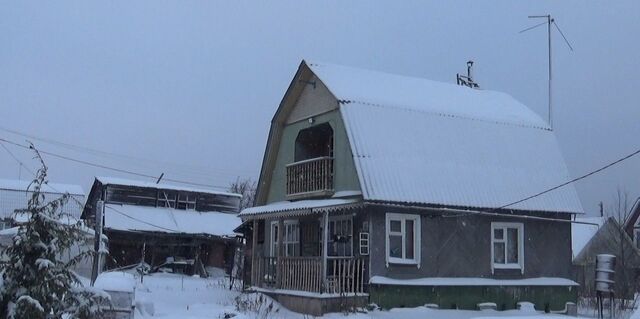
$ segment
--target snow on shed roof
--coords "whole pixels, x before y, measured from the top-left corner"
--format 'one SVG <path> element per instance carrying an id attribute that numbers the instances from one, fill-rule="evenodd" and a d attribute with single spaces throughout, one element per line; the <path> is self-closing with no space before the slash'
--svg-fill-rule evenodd
<path id="1" fill-rule="evenodd" d="M 571 224 L 572 240 L 572 258 L 576 258 L 587 244 L 595 235 L 598 231 L 604 224 L 607 218 L 603 217 L 580 217 L 575 219 L 576 221 L 586 223 L 591 223 L 596 225 L 581 224 L 573 223 Z"/>
<path id="2" fill-rule="evenodd" d="M 241 221 L 235 214 L 216 212 L 202 212 L 187 210 L 180 210 L 169 208 L 162 208 L 128 205 L 105 204 L 105 228 L 123 231 L 141 231 L 190 234 L 204 234 L 217 236 L 234 235 L 233 230 L 240 225 Z"/>
<path id="3" fill-rule="evenodd" d="M 176 185 L 163 183 L 157 183 L 135 180 L 126 179 L 122 178 L 108 177 L 101 177 L 95 176 L 96 180 L 103 184 L 132 186 L 159 189 L 166 189 L 183 191 L 204 193 L 221 195 L 237 197 L 243 197 L 239 194 L 203 188 L 195 188 L 187 186 Z"/>
<path id="4" fill-rule="evenodd" d="M 55 193 L 59 194 L 68 193 L 71 195 L 76 195 L 83 196 L 85 195 L 84 191 L 81 186 L 77 185 L 70 184 L 52 183 L 48 183 L 43 185 L 41 190 L 47 193 Z M 0 189 L 6 190 L 25 191 L 29 188 L 29 190 L 33 190 L 33 185 L 29 186 L 33 181 L 4 179 L 0 179 Z"/>
<path id="5" fill-rule="evenodd" d="M 570 177 L 554 134 L 540 117 L 507 94 L 470 88 L 427 80 L 341 66 L 309 63 L 311 69 L 340 102 L 340 111 L 344 121 L 365 200 L 416 203 L 482 208 L 497 208 L 545 190 L 567 181 Z M 523 210 L 583 213 L 574 185 L 569 185 L 508 208 Z"/>

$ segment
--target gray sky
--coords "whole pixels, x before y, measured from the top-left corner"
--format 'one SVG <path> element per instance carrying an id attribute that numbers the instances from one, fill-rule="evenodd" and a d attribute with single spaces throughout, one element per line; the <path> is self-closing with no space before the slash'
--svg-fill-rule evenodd
<path id="1" fill-rule="evenodd" d="M 552 13 L 576 50 L 571 53 L 554 30 L 554 70 L 555 130 L 572 176 L 580 175 L 640 148 L 640 108 L 638 100 L 640 66 L 638 37 L 640 2 L 632 0 L 615 2 L 551 1 L 454 2 L 300 1 L 275 2 L 153 1 L 134 2 L 124 1 L 0 2 L 0 127 L 79 146 L 137 158 L 133 159 L 78 150 L 33 140 L 41 149 L 77 158 L 152 175 L 165 172 L 167 177 L 224 186 L 239 176 L 257 178 L 265 146 L 270 120 L 298 65 L 303 58 L 428 78 L 453 83 L 457 72 L 464 73 L 467 59 L 476 60 L 475 77 L 483 88 L 507 92 L 546 118 L 547 55 L 545 26 L 519 35 L 518 31 L 542 21 L 527 20 L 527 15 Z M 585 210 L 594 215 L 600 200 L 611 203 L 618 187 L 634 198 L 640 196 L 640 156 L 576 184 Z M 88 191 L 93 175 L 129 176 L 48 157 L 51 181 L 80 184 Z M 0 178 L 18 178 L 19 165 L 0 147 Z M 32 169 L 36 167 L 29 152 L 8 145 L 9 149 Z M 24 144 L 25 138 L 0 130 L 0 137 Z"/>

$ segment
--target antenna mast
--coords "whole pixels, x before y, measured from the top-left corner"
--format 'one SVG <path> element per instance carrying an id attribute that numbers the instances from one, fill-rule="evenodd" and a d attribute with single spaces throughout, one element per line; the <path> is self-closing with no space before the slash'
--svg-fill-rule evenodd
<path id="1" fill-rule="evenodd" d="M 572 52 L 574 50 L 556 23 L 554 18 L 549 14 L 545 15 L 540 15 L 528 16 L 529 19 L 543 18 L 547 20 L 547 21 L 528 28 L 521 31 L 518 33 L 522 33 L 535 28 L 542 25 L 546 23 L 547 24 L 548 42 L 548 121 L 549 125 L 553 130 L 552 113 L 553 109 L 552 108 L 552 53 L 551 28 L 552 23 L 557 29 L 562 36 L 568 47 L 569 47 Z"/>

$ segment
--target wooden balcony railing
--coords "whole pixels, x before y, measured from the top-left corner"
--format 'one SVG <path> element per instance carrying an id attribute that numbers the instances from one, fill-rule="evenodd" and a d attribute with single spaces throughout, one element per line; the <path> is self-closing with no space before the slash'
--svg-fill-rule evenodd
<path id="1" fill-rule="evenodd" d="M 293 290 L 321 293 L 339 294 L 350 293 L 365 293 L 368 281 L 368 265 L 366 257 L 331 257 L 327 261 L 327 270 L 326 279 L 322 275 L 323 261 L 321 257 L 282 257 L 279 265 L 277 257 L 262 257 L 257 259 L 252 271 L 253 285 L 262 288 Z M 280 273 L 281 279 L 277 280 Z"/>
<path id="2" fill-rule="evenodd" d="M 333 157 L 319 157 L 288 164 L 286 167 L 286 177 L 287 181 L 286 185 L 287 197 L 291 199 L 314 196 L 323 196 L 333 194 Z"/>

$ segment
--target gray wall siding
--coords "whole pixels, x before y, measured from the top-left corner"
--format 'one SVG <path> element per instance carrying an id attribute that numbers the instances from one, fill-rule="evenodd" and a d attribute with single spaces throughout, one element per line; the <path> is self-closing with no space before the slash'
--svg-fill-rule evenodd
<path id="1" fill-rule="evenodd" d="M 569 223 L 541 221 L 473 215 L 454 217 L 444 217 L 430 214 L 425 211 L 405 208 L 376 207 L 366 207 L 371 221 L 371 274 L 402 279 L 426 277 L 476 277 L 499 278 L 556 277 L 571 278 L 571 232 Z M 421 264 L 419 268 L 415 266 L 391 264 L 387 268 L 385 260 L 385 216 L 387 212 L 394 213 L 421 214 Z M 491 271 L 491 222 L 522 222 L 524 226 L 524 275 L 518 270 L 502 270 L 496 269 L 493 275 Z M 570 216 L 554 215 L 554 218 L 568 218 Z"/>

